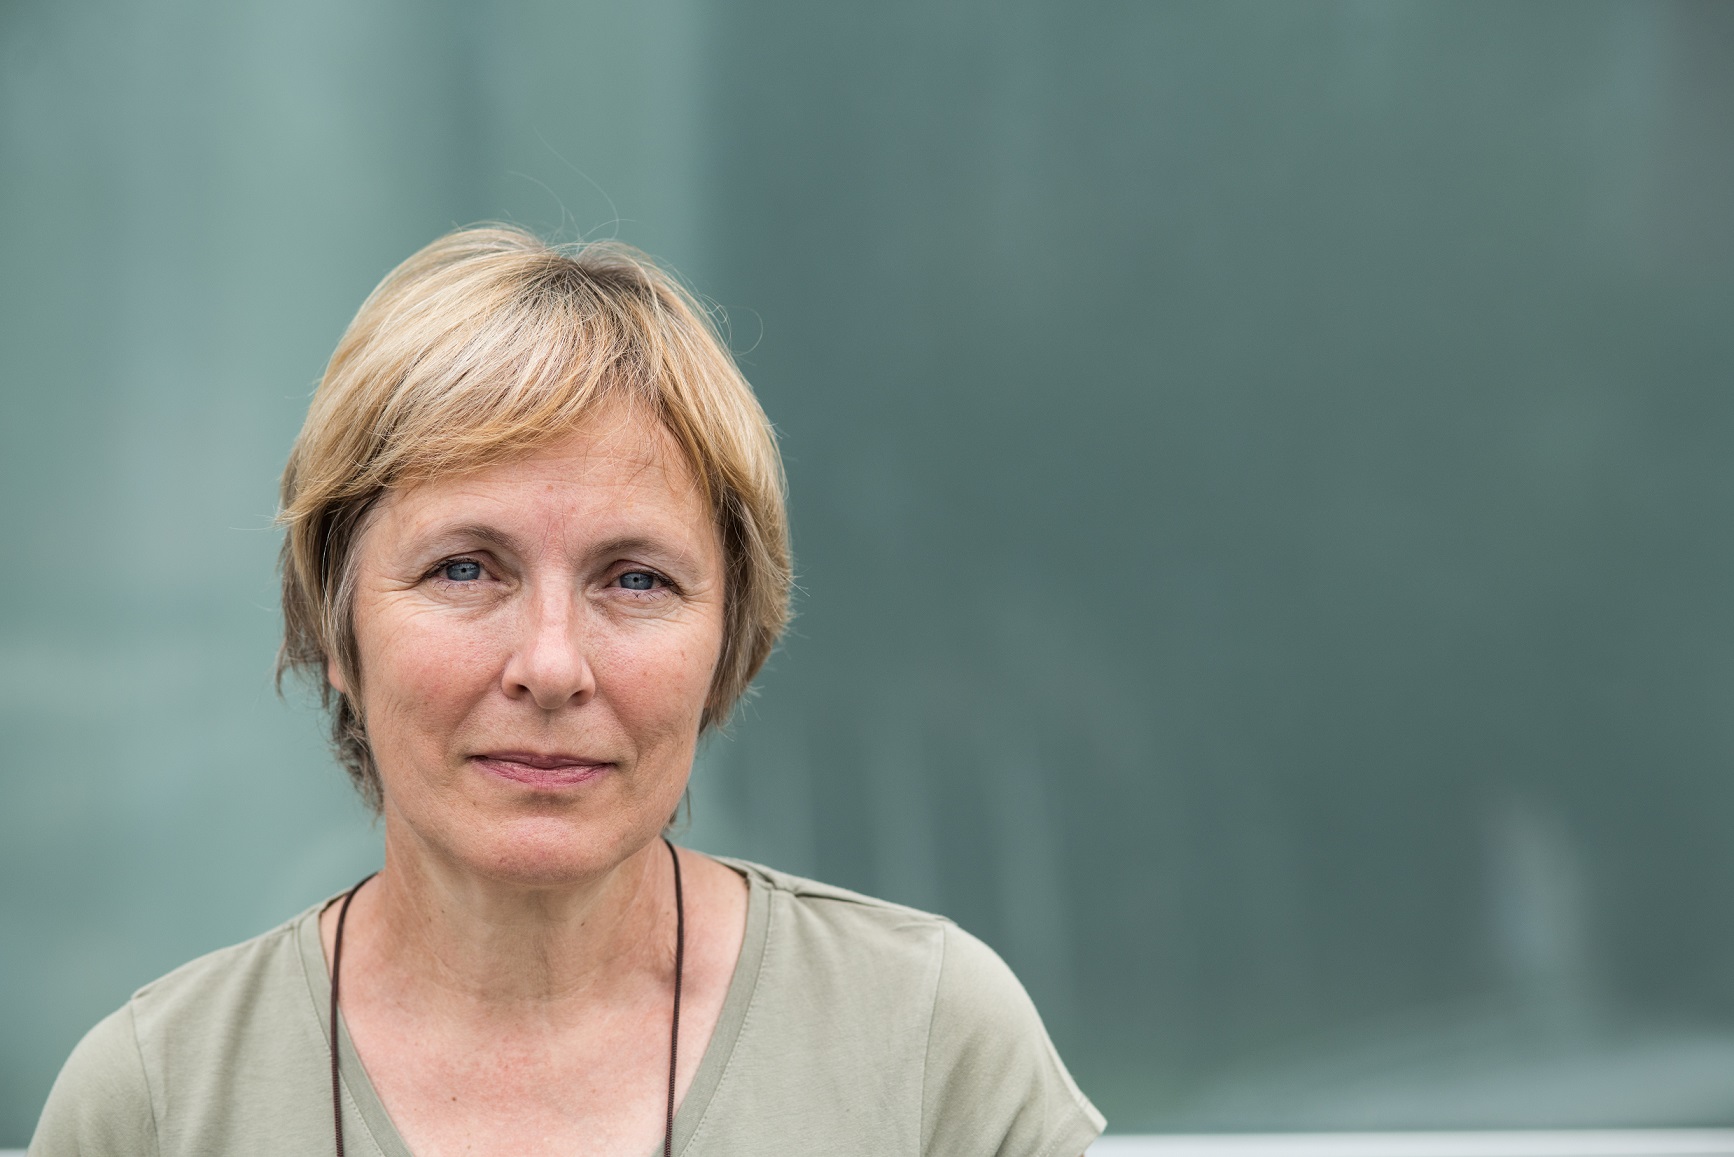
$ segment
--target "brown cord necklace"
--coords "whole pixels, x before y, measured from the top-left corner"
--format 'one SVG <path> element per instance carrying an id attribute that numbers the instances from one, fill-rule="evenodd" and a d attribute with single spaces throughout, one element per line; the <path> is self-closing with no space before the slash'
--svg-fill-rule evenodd
<path id="1" fill-rule="evenodd" d="M 663 1148 L 664 1157 L 672 1157 L 672 1135 L 674 1120 L 679 1023 L 684 955 L 684 906 L 680 863 L 674 845 L 664 837 L 664 841 L 672 858 L 676 914 L 675 972 L 670 1045 L 665 1138 Z M 335 934 L 331 969 L 329 1038 L 333 1116 L 336 1156 L 345 1157 L 341 1107 L 338 1042 L 338 1007 L 339 983 L 344 927 L 350 904 L 359 888 L 373 877 L 371 873 L 345 893 L 340 909 Z"/>

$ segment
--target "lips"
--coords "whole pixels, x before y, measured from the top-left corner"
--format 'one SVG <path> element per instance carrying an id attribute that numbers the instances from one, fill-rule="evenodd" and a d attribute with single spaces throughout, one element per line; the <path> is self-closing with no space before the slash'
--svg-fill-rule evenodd
<path id="1" fill-rule="evenodd" d="M 514 751 L 486 753 L 471 757 L 473 763 L 486 774 L 513 782 L 544 788 L 571 787 L 597 779 L 614 767 L 614 763 L 581 756 Z"/>

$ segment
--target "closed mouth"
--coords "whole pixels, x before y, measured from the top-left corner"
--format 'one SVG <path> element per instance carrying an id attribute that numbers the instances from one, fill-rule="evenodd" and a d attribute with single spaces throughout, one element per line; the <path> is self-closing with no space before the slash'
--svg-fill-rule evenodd
<path id="1" fill-rule="evenodd" d="M 571 786 L 594 780 L 615 766 L 612 762 L 587 757 L 527 752 L 491 752 L 470 757 L 472 762 L 487 774 L 515 782 L 542 787 L 556 787 Z"/>

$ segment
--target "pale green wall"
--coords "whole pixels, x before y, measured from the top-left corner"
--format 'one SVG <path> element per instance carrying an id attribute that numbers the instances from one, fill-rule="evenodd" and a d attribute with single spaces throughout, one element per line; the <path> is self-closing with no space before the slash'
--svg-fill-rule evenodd
<path id="1" fill-rule="evenodd" d="M 322 753 L 317 718 L 272 696 L 274 478 L 324 357 L 364 292 L 391 264 L 451 225 L 488 217 L 641 244 L 729 310 L 736 347 L 786 440 L 802 586 L 798 626 L 729 740 L 703 757 L 690 841 L 947 912 L 1000 948 L 1029 984 L 1072 1068 L 1119 1129 L 1734 1123 L 1734 590 L 1734 140 L 1734 9 L 1714 4 L 1292 3 L 485 3 L 10 0 L 0 14 L 0 520 L 13 582 L 0 624 L 0 1144 L 23 1144 L 53 1071 L 82 1030 L 139 984 L 192 955 L 259 931 L 368 870 L 377 838 Z"/>

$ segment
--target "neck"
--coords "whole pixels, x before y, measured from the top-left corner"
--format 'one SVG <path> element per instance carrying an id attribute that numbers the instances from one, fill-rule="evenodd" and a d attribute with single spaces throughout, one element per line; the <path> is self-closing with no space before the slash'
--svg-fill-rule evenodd
<path id="1" fill-rule="evenodd" d="M 654 840 L 611 869 L 584 880 L 532 886 L 486 878 L 433 854 L 400 828 L 395 835 L 388 815 L 384 868 L 356 897 L 346 937 L 345 958 L 392 976 L 402 992 L 431 992 L 478 1011 L 533 1013 L 564 1002 L 591 998 L 618 984 L 672 971 L 674 917 L 671 865 L 661 839 Z"/>

